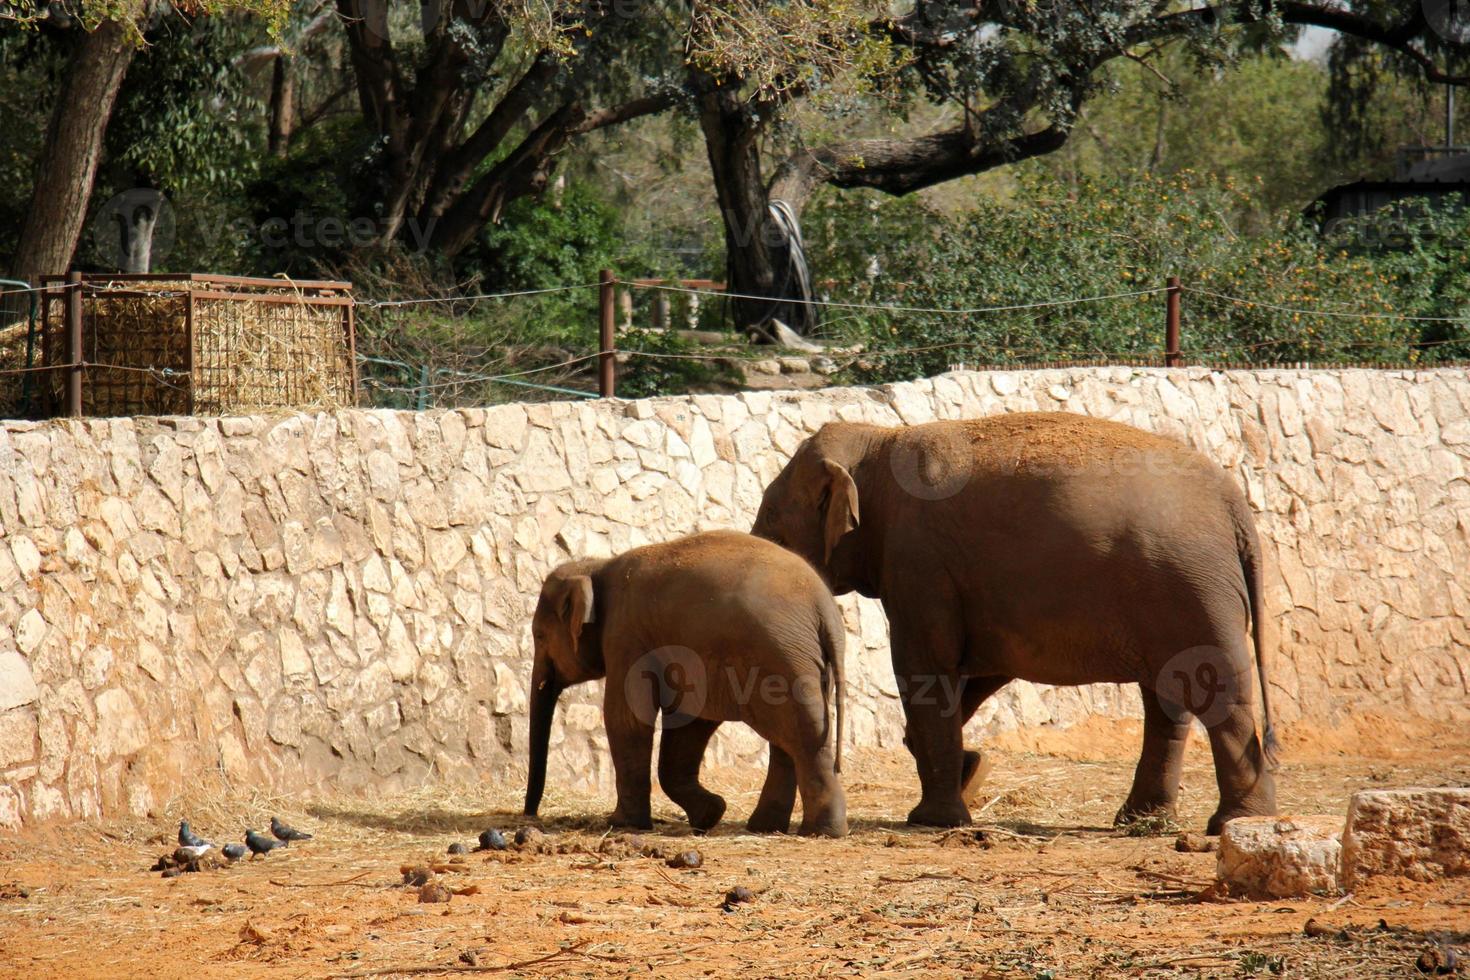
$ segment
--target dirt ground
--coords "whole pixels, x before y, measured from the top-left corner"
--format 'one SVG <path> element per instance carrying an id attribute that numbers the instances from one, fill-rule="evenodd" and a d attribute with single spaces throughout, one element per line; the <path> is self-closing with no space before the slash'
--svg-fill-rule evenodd
<path id="1" fill-rule="evenodd" d="M 1421 954 L 1470 959 L 1470 878 L 1426 884 L 1384 878 L 1350 896 L 1264 902 L 1221 899 L 1211 892 L 1215 855 L 1175 852 L 1174 835 L 1128 836 L 1109 824 L 1131 778 L 1138 726 L 1113 722 L 991 742 L 994 770 L 976 806 L 976 829 L 947 833 L 905 827 L 901 817 L 916 798 L 916 781 L 906 756 L 852 752 L 845 776 L 854 833 L 840 842 L 744 835 L 738 822 L 755 805 L 760 773 L 712 771 L 705 781 L 731 802 L 726 823 L 697 839 L 657 793 L 658 829 L 636 841 L 598 826 L 611 801 L 549 792 L 544 851 L 473 852 L 451 864 L 445 849 L 490 827 L 516 828 L 520 789 L 513 785 L 474 796 L 433 791 L 377 802 L 236 796 L 176 801 L 152 820 L 38 828 L 0 839 L 0 977 L 358 977 L 492 973 L 513 976 L 959 976 L 1021 978 L 1100 977 L 1412 977 Z M 1458 731 L 1386 740 L 1368 726 L 1346 738 L 1296 736 L 1277 779 L 1283 813 L 1344 813 L 1349 793 L 1363 787 L 1470 784 L 1470 738 Z M 317 836 L 263 859 L 166 879 L 148 867 L 169 850 L 181 816 L 206 836 L 237 839 L 246 824 L 262 829 L 273 812 Z M 1207 750 L 1195 744 L 1189 758 L 1179 823 L 1199 833 L 1216 801 Z M 436 880 L 459 893 L 446 904 L 422 903 L 400 869 L 437 864 Z M 671 856 L 696 847 L 703 866 L 684 870 L 641 852 L 655 847 Z M 735 885 L 749 888 L 754 901 L 724 907 L 723 899 Z M 1313 918 L 1325 934 L 1304 934 Z"/>

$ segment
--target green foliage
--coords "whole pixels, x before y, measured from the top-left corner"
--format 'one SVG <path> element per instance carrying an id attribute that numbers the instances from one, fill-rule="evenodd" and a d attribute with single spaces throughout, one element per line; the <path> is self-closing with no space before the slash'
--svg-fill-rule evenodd
<path id="1" fill-rule="evenodd" d="M 559 191 L 550 191 L 538 198 L 522 197 L 511 203 L 499 223 L 487 226 L 477 246 L 458 256 L 454 266 L 462 278 L 476 281 L 484 292 L 548 289 L 597 282 L 602 268 L 654 270 L 655 257 L 627 237 L 621 215 L 590 182 L 572 180 Z M 526 299 L 535 305 L 542 324 L 538 331 L 540 338 L 582 346 L 595 341 L 599 293 L 595 288 L 578 288 Z"/>
<path id="2" fill-rule="evenodd" d="M 1321 162 L 1333 140 L 1316 116 L 1327 89 L 1327 76 L 1318 64 L 1287 58 L 1276 52 L 1246 58 L 1225 70 L 1200 71 L 1178 44 L 1155 59 L 1152 71 L 1133 61 L 1114 61 L 1102 73 L 1111 90 L 1094 98 L 1083 109 L 1082 122 L 1062 149 L 1034 163 L 1062 180 L 1142 172 L 1164 175 L 1192 170 L 1242 182 L 1269 176 L 1250 197 L 1239 202 L 1252 208 L 1248 213 L 1228 216 L 1236 223 L 1256 232 L 1265 229 L 1282 211 L 1302 208 L 1335 181 L 1336 171 L 1327 172 Z M 1341 160 L 1344 167 L 1357 161 Z"/>
<path id="3" fill-rule="evenodd" d="M 0 118 L 6 122 L 0 129 L 0 270 L 6 269 L 30 200 L 35 162 L 39 155 L 53 103 L 55 87 L 65 62 L 65 52 L 34 32 L 0 31 Z"/>
<path id="4" fill-rule="evenodd" d="M 739 384 L 739 375 L 723 361 L 703 357 L 696 346 L 684 340 L 674 330 L 656 331 L 634 328 L 618 334 L 617 345 L 620 350 L 654 356 L 640 356 L 636 353 L 619 366 L 617 393 L 620 397 L 633 398 L 697 391 L 724 383 Z"/>
<path id="5" fill-rule="evenodd" d="M 242 74 L 230 63 L 241 33 L 229 19 L 209 18 L 192 25 L 179 16 L 169 16 L 148 36 L 149 46 L 131 65 L 106 132 L 106 149 L 111 169 L 148 178 L 169 193 L 186 193 L 206 189 L 217 192 L 238 189 L 254 173 L 255 151 L 261 137 L 262 105 L 248 95 Z"/>
<path id="6" fill-rule="evenodd" d="M 486 227 L 479 262 L 479 278 L 497 290 L 546 288 L 571 283 L 596 281 L 599 269 L 612 265 L 623 247 L 619 214 L 586 183 L 571 181 L 560 193 L 552 191 L 538 198 L 520 198 L 510 204 L 500 222 Z"/>
<path id="7" fill-rule="evenodd" d="M 239 226 L 240 247 L 254 269 L 270 274 L 283 271 L 294 276 L 310 276 L 346 263 L 356 248 L 371 244 L 379 228 L 375 213 L 362 203 L 372 198 L 371 139 L 355 117 L 328 120 L 305 132 L 294 142 L 291 154 L 283 159 L 267 158 L 261 163 L 258 176 L 245 188 L 244 205 L 250 218 Z"/>
<path id="8" fill-rule="evenodd" d="M 1239 971 L 1242 976 L 1250 977 L 1283 974 L 1286 964 L 1285 956 L 1273 955 L 1250 949 L 1242 954 L 1239 961 Z"/>
<path id="9" fill-rule="evenodd" d="M 839 298 L 896 306 L 951 309 L 1016 306 L 1158 289 L 1170 274 L 1179 275 L 1188 290 L 1183 297 L 1183 346 L 1186 357 L 1205 361 L 1300 362 L 1403 360 L 1426 362 L 1470 354 L 1467 270 L 1456 244 L 1470 229 L 1470 213 L 1441 213 L 1418 229 L 1395 250 L 1321 239 L 1311 225 L 1297 216 L 1260 235 L 1233 228 L 1228 215 L 1250 212 L 1257 189 L 1185 172 L 1173 176 L 1083 180 L 1070 187 L 1045 178 L 1025 181 L 1016 203 L 987 203 L 952 217 L 926 216 L 935 231 L 899 239 L 861 238 L 873 244 L 870 259 L 882 269 L 880 277 L 845 287 Z M 914 312 L 853 316 L 841 331 L 864 342 L 870 351 L 854 370 L 856 380 L 877 381 L 931 376 L 953 363 L 1022 364 L 1056 359 L 1156 359 L 1162 347 L 1164 297 L 1156 293 L 1059 306 L 954 315 Z M 1426 326 L 1403 316 L 1462 317 L 1460 324 Z M 920 219 L 900 213 L 895 220 L 912 223 Z M 1451 336 L 1456 342 L 1425 346 Z"/>

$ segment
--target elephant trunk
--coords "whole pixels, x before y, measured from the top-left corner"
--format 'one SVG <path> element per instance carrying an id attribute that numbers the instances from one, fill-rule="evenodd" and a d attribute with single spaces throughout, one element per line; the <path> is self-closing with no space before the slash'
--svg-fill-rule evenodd
<path id="1" fill-rule="evenodd" d="M 565 686 L 557 676 L 554 665 L 546 657 L 537 657 L 533 670 L 529 728 L 529 775 L 524 810 L 524 815 L 533 816 L 537 814 L 544 789 L 551 728 L 558 698 Z"/>

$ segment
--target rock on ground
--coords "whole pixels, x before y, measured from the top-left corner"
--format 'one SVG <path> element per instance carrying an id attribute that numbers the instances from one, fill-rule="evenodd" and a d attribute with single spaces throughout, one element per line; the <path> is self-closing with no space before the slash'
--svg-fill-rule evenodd
<path id="1" fill-rule="evenodd" d="M 1341 849 L 1342 817 L 1325 815 L 1298 817 L 1243 817 L 1228 822 L 1221 833 L 1216 879 L 1228 886 L 1230 894 L 1256 898 L 1282 898 L 1337 892 Z"/>
<path id="2" fill-rule="evenodd" d="M 1343 886 L 1350 889 L 1363 879 L 1375 875 L 1400 875 L 1416 881 L 1429 881 L 1442 877 L 1470 874 L 1470 788 L 1413 788 L 1409 789 L 1362 791 L 1352 797 L 1342 845 Z"/>

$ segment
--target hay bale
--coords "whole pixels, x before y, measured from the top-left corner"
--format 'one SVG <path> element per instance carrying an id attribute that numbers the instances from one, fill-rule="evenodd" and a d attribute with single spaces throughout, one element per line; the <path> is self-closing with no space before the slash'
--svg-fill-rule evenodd
<path id="1" fill-rule="evenodd" d="M 84 412 L 90 415 L 246 414 L 282 410 L 329 410 L 355 404 L 356 393 L 349 283 L 312 283 L 185 275 L 144 278 L 98 277 L 84 280 L 83 304 Z M 60 290 L 44 296 L 43 363 L 67 364 L 64 295 Z M 47 405 L 54 414 L 62 409 L 64 376 L 58 371 L 46 377 Z"/>

